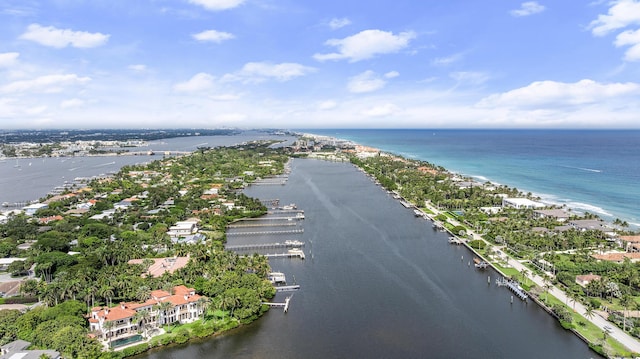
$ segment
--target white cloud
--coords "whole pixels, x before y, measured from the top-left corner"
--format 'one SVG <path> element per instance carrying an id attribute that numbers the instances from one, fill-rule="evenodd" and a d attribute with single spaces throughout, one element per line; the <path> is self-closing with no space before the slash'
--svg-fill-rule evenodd
<path id="1" fill-rule="evenodd" d="M 321 111 L 326 111 L 331 110 L 337 107 L 338 106 L 337 102 L 336 102 L 332 100 L 326 100 L 328 101 L 324 101 L 318 104 L 317 109 Z"/>
<path id="2" fill-rule="evenodd" d="M 60 103 L 60 107 L 64 109 L 78 107 L 80 107 L 84 105 L 84 101 L 80 99 L 76 98 L 74 98 L 72 99 L 66 100 Z"/>
<path id="3" fill-rule="evenodd" d="M 246 64 L 245 64 L 241 70 L 233 74 L 228 74 L 223 77 L 223 81 L 241 81 L 247 83 L 261 82 L 269 79 L 273 79 L 284 82 L 294 78 L 304 76 L 316 71 L 316 69 L 312 67 L 308 67 L 297 63 L 287 63 L 273 64 L 265 62 L 251 62 Z"/>
<path id="4" fill-rule="evenodd" d="M 618 34 L 614 43 L 616 47 L 627 46 L 631 46 L 625 53 L 625 61 L 633 62 L 640 61 L 640 29 L 638 30 L 628 30 Z"/>
<path id="5" fill-rule="evenodd" d="M 347 87 L 350 92 L 355 93 L 361 93 L 372 92 L 378 90 L 382 88 L 386 85 L 386 81 L 378 76 L 375 72 L 369 70 L 350 78 Z"/>
<path id="6" fill-rule="evenodd" d="M 81 31 L 75 31 L 68 29 L 58 29 L 52 26 L 44 27 L 38 24 L 32 24 L 28 26 L 27 31 L 20 36 L 20 38 L 38 43 L 42 45 L 57 48 L 63 48 L 69 46 L 80 48 L 90 48 L 104 45 L 108 40 L 110 36 L 100 33 L 92 33 Z"/>
<path id="7" fill-rule="evenodd" d="M 209 42 L 220 43 L 226 40 L 229 40 L 235 38 L 234 34 L 213 30 L 208 30 L 192 35 L 193 38 L 199 41 L 205 42 Z"/>
<path id="8" fill-rule="evenodd" d="M 241 5 L 246 0 L 189 0 L 189 3 L 199 5 L 203 7 L 208 10 L 214 11 L 218 11 L 230 9 L 234 8 Z"/>
<path id="9" fill-rule="evenodd" d="M 392 32 L 383 31 L 374 29 L 372 30 L 365 30 L 361 32 L 343 39 L 330 39 L 325 44 L 331 46 L 337 47 L 339 52 L 323 54 L 316 54 L 312 57 L 319 61 L 348 59 L 351 63 L 371 58 L 379 54 L 384 54 L 395 53 L 407 47 L 410 41 L 416 37 L 415 33 L 410 31 L 406 32 L 402 32 L 395 36 Z"/>
<path id="10" fill-rule="evenodd" d="M 541 5 L 535 1 L 531 1 L 522 3 L 520 9 L 511 10 L 510 13 L 512 16 L 519 17 L 528 16 L 539 13 L 545 10 L 545 6 Z"/>
<path id="11" fill-rule="evenodd" d="M 351 24 L 351 21 L 347 18 L 334 18 L 330 20 L 328 24 L 331 29 L 338 29 L 347 26 Z"/>
<path id="12" fill-rule="evenodd" d="M 136 72 L 146 72 L 147 70 L 147 66 L 143 64 L 131 64 L 133 65 L 129 65 L 128 68 L 129 69 Z"/>
<path id="13" fill-rule="evenodd" d="M 463 57 L 464 56 L 460 53 L 456 54 L 454 54 L 450 56 L 446 57 L 437 58 L 432 61 L 432 65 L 437 66 L 447 66 L 453 63 L 460 61 Z"/>
<path id="14" fill-rule="evenodd" d="M 386 78 L 389 79 L 397 77 L 400 75 L 399 72 L 395 71 L 391 71 L 384 74 L 385 79 Z"/>
<path id="15" fill-rule="evenodd" d="M 224 102 L 231 101 L 235 101 L 239 100 L 242 96 L 239 94 L 226 93 L 228 94 L 220 94 L 211 96 L 210 98 L 215 101 L 220 101 Z"/>
<path id="16" fill-rule="evenodd" d="M 600 103 L 632 95 L 640 95 L 640 85 L 636 83 L 617 83 L 605 84 L 596 82 L 592 80 L 585 79 L 574 83 L 566 83 L 551 81 L 544 81 L 534 82 L 527 86 L 503 93 L 490 95 L 479 102 L 477 106 L 484 107 L 532 108 L 552 108 Z"/>
<path id="17" fill-rule="evenodd" d="M 473 85 L 480 85 L 484 83 L 489 80 L 489 76 L 485 73 L 481 72 L 465 71 L 458 72 L 453 72 L 448 75 L 455 80 L 460 84 Z"/>
<path id="18" fill-rule="evenodd" d="M 0 53 L 0 68 L 5 67 L 9 67 L 14 65 L 17 64 L 17 60 L 19 56 L 19 53 L 15 52 L 9 52 L 7 53 Z"/>
<path id="19" fill-rule="evenodd" d="M 57 74 L 43 76 L 30 80 L 23 80 L 10 83 L 0 88 L 0 93 L 21 93 L 25 92 L 44 93 L 57 93 L 63 91 L 64 87 L 84 84 L 92 80 L 88 77 L 80 77 L 75 74 Z"/>
<path id="20" fill-rule="evenodd" d="M 619 0 L 613 2 L 606 15 L 600 14 L 598 18 L 590 23 L 589 27 L 592 31 L 593 35 L 598 36 L 603 36 L 614 30 L 624 28 L 630 25 L 636 25 L 640 24 L 640 2 L 633 0 Z"/>
<path id="21" fill-rule="evenodd" d="M 174 90 L 178 92 L 197 92 L 206 91 L 212 89 L 214 84 L 214 78 L 212 75 L 205 73 L 198 73 L 188 80 L 189 81 L 179 83 L 174 86 Z"/>
<path id="22" fill-rule="evenodd" d="M 383 117 L 388 116 L 398 111 L 399 110 L 397 106 L 391 103 L 387 103 L 381 105 L 375 106 L 363 112 L 364 115 L 370 117 Z"/>

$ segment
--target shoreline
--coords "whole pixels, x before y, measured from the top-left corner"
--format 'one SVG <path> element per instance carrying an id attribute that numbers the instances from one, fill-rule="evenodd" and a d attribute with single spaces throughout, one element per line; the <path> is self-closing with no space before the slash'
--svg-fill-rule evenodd
<path id="1" fill-rule="evenodd" d="M 602 321 L 615 327 L 616 326 L 605 318 L 588 318 L 585 307 L 580 303 L 581 310 L 575 310 L 575 299 L 573 312 L 585 320 L 605 331 L 614 339 L 632 353 L 640 353 L 640 341 L 616 327 L 612 335 L 608 328 L 608 324 L 603 326 Z M 481 240 L 487 245 L 494 245 L 469 228 L 467 232 L 470 238 L 461 238 L 443 225 L 441 228 L 455 238 L 458 244 L 463 244 L 470 253 L 487 262 L 489 266 L 505 279 L 513 278 L 495 264 L 496 260 L 487 258 L 469 244 L 469 240 Z M 530 298 L 544 310 L 558 320 L 566 330 L 570 330 L 593 350 L 602 355 L 602 347 L 599 342 L 591 341 L 580 332 L 578 327 L 572 325 L 565 327 L 564 321 L 543 301 L 536 295 L 531 295 L 530 290 L 522 290 L 529 296 L 525 300 Z M 501 249 L 496 252 L 506 258 L 507 268 L 512 268 L 535 287 L 543 288 L 542 283 L 536 283 L 541 281 L 546 282 L 543 277 L 537 275 L 533 268 L 528 267 Z M 418 205 L 400 195 L 395 198 L 407 208 L 422 212 L 424 218 L 435 224 L 442 222 L 435 218 L 444 212 L 425 202 L 423 207 L 434 214 L 428 214 Z M 551 295 L 561 301 L 569 301 L 569 296 L 553 285 L 547 292 L 556 292 Z M 366 172 L 364 168 L 354 163 L 355 167 L 374 180 L 376 184 L 384 188 L 377 180 L 375 176 Z M 399 160 L 420 161 L 406 158 L 396 154 L 377 150 Z M 450 218 L 444 221 L 452 225 L 459 225 L 462 223 Z M 447 173 L 454 174 L 443 167 L 438 166 Z M 565 306 L 571 311 L 569 305 Z"/>
<path id="2" fill-rule="evenodd" d="M 525 193 L 530 192 L 532 196 L 540 199 L 539 201 L 550 206 L 555 206 L 565 208 L 576 214 L 581 215 L 588 213 L 595 215 L 610 223 L 617 218 L 628 223 L 630 229 L 640 230 L 640 219 L 635 222 L 626 216 L 617 216 L 613 214 L 608 209 L 567 197 L 566 202 L 558 200 L 559 194 L 537 192 L 506 183 L 495 181 L 482 174 L 469 174 L 459 170 L 452 170 L 437 163 L 432 162 L 428 159 L 419 158 L 413 154 L 409 154 L 401 151 L 388 150 L 372 146 L 368 144 L 355 141 L 350 139 L 326 135 L 322 135 L 311 132 L 305 132 L 300 135 L 346 142 L 350 143 L 355 146 L 365 147 L 369 149 L 406 159 L 412 161 L 421 161 L 429 163 L 435 166 L 443 168 L 446 172 L 466 178 L 469 178 L 480 183 L 488 182 L 494 185 L 511 187 Z"/>
<path id="3" fill-rule="evenodd" d="M 380 152 L 403 158 L 412 161 L 424 161 L 436 166 L 444 168 L 449 173 L 472 179 L 480 183 L 489 182 L 497 186 L 512 186 L 522 192 L 529 192 L 535 197 L 540 198 L 540 202 L 550 205 L 567 208 L 576 214 L 583 215 L 587 213 L 596 215 L 606 221 L 613 222 L 616 218 L 628 223 L 630 227 L 636 230 L 640 229 L 640 219 L 634 219 L 625 214 L 616 216 L 610 209 L 574 198 L 564 198 L 561 200 L 562 193 L 557 193 L 537 191 L 529 191 L 526 186 L 521 187 L 511 184 L 507 181 L 496 181 L 476 171 L 452 170 L 448 167 L 434 162 L 427 158 L 422 158 L 413 153 L 393 149 L 389 150 L 382 147 L 374 147 L 366 142 L 351 139 L 347 137 L 339 137 L 340 134 L 336 135 L 327 135 L 314 133 L 312 129 L 310 132 L 302 130 L 298 134 L 306 136 L 335 141 L 347 142 L 357 146 L 368 147 L 376 150 Z M 582 170 L 597 171 L 590 169 L 584 169 Z"/>

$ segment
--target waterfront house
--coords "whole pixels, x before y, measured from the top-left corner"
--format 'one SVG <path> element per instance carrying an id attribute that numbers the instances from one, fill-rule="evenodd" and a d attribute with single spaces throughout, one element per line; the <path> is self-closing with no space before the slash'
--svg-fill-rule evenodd
<path id="1" fill-rule="evenodd" d="M 570 216 L 568 212 L 563 209 L 543 209 L 539 210 L 534 210 L 534 215 L 538 218 L 547 218 L 554 219 L 560 222 L 564 222 L 569 219 Z"/>
<path id="2" fill-rule="evenodd" d="M 106 307 L 98 307 L 92 308 L 89 320 L 91 331 L 100 336 L 105 340 L 131 336 L 139 331 L 144 326 L 166 325 L 176 323 L 190 323 L 200 318 L 204 312 L 200 299 L 205 297 L 195 294 L 195 289 L 180 285 L 172 288 L 171 293 L 163 290 L 155 290 L 150 292 L 150 298 L 143 302 L 126 302 L 110 308 Z M 147 310 L 149 314 L 145 320 L 138 320 L 137 313 Z M 166 308 L 160 303 L 169 303 Z M 106 325 L 107 321 L 113 324 Z"/>
<path id="3" fill-rule="evenodd" d="M 502 207 L 510 207 L 518 209 L 528 209 L 543 208 L 547 206 L 542 203 L 538 202 L 525 198 L 512 198 L 504 197 L 502 200 Z"/>
<path id="4" fill-rule="evenodd" d="M 27 206 L 23 208 L 24 213 L 29 216 L 33 216 L 39 209 L 43 209 L 48 208 L 48 205 L 44 203 L 35 203 L 37 204 L 32 204 Z"/>

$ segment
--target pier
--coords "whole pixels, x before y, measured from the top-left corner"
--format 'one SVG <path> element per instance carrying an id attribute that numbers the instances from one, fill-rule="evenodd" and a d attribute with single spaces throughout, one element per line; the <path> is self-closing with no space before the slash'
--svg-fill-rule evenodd
<path id="1" fill-rule="evenodd" d="M 295 248 L 305 246 L 305 243 L 301 241 L 292 240 L 294 241 L 286 241 L 283 243 L 278 242 L 274 243 L 256 244 L 236 245 L 230 246 L 226 246 L 226 249 L 231 250 L 239 250 L 237 251 L 246 250 L 260 249 L 283 248 Z"/>
<path id="2" fill-rule="evenodd" d="M 300 285 L 290 285 L 288 286 L 278 286 L 274 287 L 276 290 L 276 292 L 283 292 L 296 291 L 300 289 Z"/>
<path id="3" fill-rule="evenodd" d="M 282 307 L 285 314 L 286 313 L 287 313 L 291 297 L 287 297 L 283 303 L 282 303 L 262 302 L 262 303 L 271 307 Z"/>
<path id="4" fill-rule="evenodd" d="M 244 232 L 235 232 L 227 233 L 227 236 L 242 236 L 261 235 L 265 235 L 286 234 L 299 234 L 304 232 L 304 229 L 299 229 L 297 230 L 293 230 L 271 231 L 266 231 Z"/>
<path id="5" fill-rule="evenodd" d="M 272 221 L 285 220 L 289 221 L 294 220 L 300 220 L 305 218 L 303 213 L 299 213 L 294 216 L 269 217 L 249 218 L 242 218 L 235 221 L 232 223 L 236 223 L 244 221 Z"/>
<path id="6" fill-rule="evenodd" d="M 276 227 L 291 226 L 295 226 L 298 224 L 294 223 L 262 223 L 264 224 L 256 223 L 253 223 L 249 224 L 233 224 L 227 225 L 227 228 L 242 228 L 263 227 Z"/>
<path id="7" fill-rule="evenodd" d="M 292 249 L 285 253 L 270 254 L 266 254 L 264 255 L 268 258 L 275 258 L 290 257 L 288 258 L 298 257 L 303 260 L 305 259 L 305 255 L 303 251 L 299 249 Z"/>
<path id="8" fill-rule="evenodd" d="M 524 301 L 529 298 L 528 297 L 528 296 L 524 290 L 519 286 L 517 282 L 503 278 L 501 279 L 496 279 L 496 284 L 499 286 L 505 286 L 511 290 L 514 294 L 522 300 Z"/>

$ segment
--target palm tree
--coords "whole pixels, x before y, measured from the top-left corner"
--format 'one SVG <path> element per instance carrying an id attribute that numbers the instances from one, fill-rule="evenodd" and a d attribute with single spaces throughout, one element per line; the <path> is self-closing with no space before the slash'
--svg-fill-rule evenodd
<path id="1" fill-rule="evenodd" d="M 594 308 L 592 306 L 588 306 L 585 310 L 584 316 L 588 318 L 588 319 L 592 319 L 595 314 Z"/>
<path id="2" fill-rule="evenodd" d="M 169 324 L 167 319 L 167 311 L 173 308 L 172 304 L 170 302 L 167 301 L 159 303 L 158 308 L 159 313 L 158 318 L 159 322 L 160 320 L 160 325 L 162 325 L 162 322 L 166 322 L 163 324 Z"/>
<path id="3" fill-rule="evenodd" d="M 207 311 L 212 300 L 207 297 L 202 297 L 198 299 L 197 304 L 196 302 L 198 309 L 199 307 L 202 312 L 202 322 L 206 322 L 207 315 Z"/>
<path id="4" fill-rule="evenodd" d="M 108 332 L 104 333 L 109 337 L 109 344 L 111 344 L 112 335 L 108 335 L 115 326 L 115 322 L 111 321 L 105 321 L 103 324 L 103 329 L 104 329 Z"/>
<path id="5" fill-rule="evenodd" d="M 626 331 L 626 325 L 627 309 L 633 302 L 632 296 L 626 293 L 620 298 L 620 304 L 624 307 L 623 316 L 623 331 Z"/>

